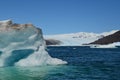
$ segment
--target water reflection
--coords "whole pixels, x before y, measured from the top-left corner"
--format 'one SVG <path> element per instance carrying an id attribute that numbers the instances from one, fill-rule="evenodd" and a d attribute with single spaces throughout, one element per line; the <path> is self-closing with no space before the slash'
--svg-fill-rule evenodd
<path id="1" fill-rule="evenodd" d="M 51 79 L 52 80 L 54 75 L 55 78 L 56 74 L 58 76 L 62 76 L 63 75 L 64 77 L 64 73 L 67 68 L 66 67 L 61 65 L 62 66 L 48 66 L 34 67 L 8 67 L 0 68 L 0 80 L 46 80 Z"/>

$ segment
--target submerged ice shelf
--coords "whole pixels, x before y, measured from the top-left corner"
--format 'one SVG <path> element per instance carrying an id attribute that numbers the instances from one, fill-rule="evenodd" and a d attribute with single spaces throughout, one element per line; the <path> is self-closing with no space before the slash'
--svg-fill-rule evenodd
<path id="1" fill-rule="evenodd" d="M 49 65 L 66 64 L 67 62 L 56 58 L 52 58 L 45 50 L 46 46 L 45 48 L 45 42 L 43 38 L 41 29 L 37 28 L 31 24 L 15 24 L 11 22 L 13 21 L 9 20 L 5 20 L 7 21 L 0 21 L 0 67 L 5 66 L 32 66 Z"/>

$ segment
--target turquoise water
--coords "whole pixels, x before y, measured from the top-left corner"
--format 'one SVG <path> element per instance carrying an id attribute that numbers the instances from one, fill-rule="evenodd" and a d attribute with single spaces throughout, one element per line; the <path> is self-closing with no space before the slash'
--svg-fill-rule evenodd
<path id="1" fill-rule="evenodd" d="M 16 67 L 10 66 L 12 67 L 6 67 L 0 68 L 0 80 L 120 80 L 120 48 L 112 49 L 91 49 L 88 47 L 79 47 L 76 46 L 72 47 L 48 47 L 48 49 L 47 49 L 49 53 L 52 57 L 56 57 L 67 61 L 68 63 L 67 65 L 49 66 L 51 65 L 46 66 L 32 67 Z"/>

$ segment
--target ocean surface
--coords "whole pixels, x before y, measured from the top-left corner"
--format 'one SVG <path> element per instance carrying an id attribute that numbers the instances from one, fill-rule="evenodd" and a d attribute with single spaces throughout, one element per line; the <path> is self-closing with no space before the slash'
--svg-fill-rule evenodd
<path id="1" fill-rule="evenodd" d="M 66 46 L 62 47 L 48 47 L 47 50 L 52 57 L 58 58 L 64 60 L 68 62 L 68 64 L 64 65 L 59 65 L 53 66 L 47 65 L 49 66 L 30 67 L 13 67 L 15 66 L 7 67 L 1 67 L 0 70 L 0 80 L 120 80 L 120 48 L 113 48 L 101 49 L 85 47 L 74 46 L 72 47 L 68 46 L 64 47 Z"/>

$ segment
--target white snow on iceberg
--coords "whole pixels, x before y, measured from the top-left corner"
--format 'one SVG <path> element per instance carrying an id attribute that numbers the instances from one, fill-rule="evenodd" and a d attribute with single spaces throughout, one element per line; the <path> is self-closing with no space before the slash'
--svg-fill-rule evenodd
<path id="1" fill-rule="evenodd" d="M 96 45 L 98 44 L 94 45 L 90 45 L 90 48 L 118 48 L 119 45 L 120 47 L 120 42 L 115 42 L 110 44 L 104 45 Z"/>

